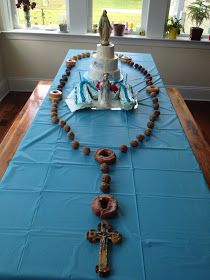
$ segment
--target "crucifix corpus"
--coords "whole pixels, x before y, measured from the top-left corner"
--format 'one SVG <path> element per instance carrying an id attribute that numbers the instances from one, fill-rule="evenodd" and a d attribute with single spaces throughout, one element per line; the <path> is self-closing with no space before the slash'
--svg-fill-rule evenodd
<path id="1" fill-rule="evenodd" d="M 96 273 L 103 277 L 109 275 L 110 271 L 110 267 L 108 265 L 108 241 L 111 241 L 112 244 L 117 244 L 121 242 L 122 238 L 121 234 L 115 231 L 111 231 L 111 227 L 108 223 L 108 222 L 103 220 L 98 226 L 98 231 L 94 230 L 91 230 L 87 232 L 87 238 L 91 243 L 95 243 L 100 240 L 99 259 L 99 263 L 96 267 Z"/>

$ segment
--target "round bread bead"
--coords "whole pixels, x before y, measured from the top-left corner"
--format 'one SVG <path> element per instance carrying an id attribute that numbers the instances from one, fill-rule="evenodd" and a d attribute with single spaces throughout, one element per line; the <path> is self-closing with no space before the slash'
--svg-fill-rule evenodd
<path id="1" fill-rule="evenodd" d="M 56 107 L 52 107 L 51 109 L 51 113 L 55 112 L 56 114 L 57 112 L 57 108 Z"/>
<path id="2" fill-rule="evenodd" d="M 100 190 L 104 193 L 108 193 L 110 190 L 110 184 L 105 182 L 102 182 L 100 186 Z"/>
<path id="3" fill-rule="evenodd" d="M 72 141 L 71 145 L 73 149 L 78 149 L 79 147 L 79 142 L 77 141 Z"/>
<path id="4" fill-rule="evenodd" d="M 65 85 L 65 81 L 64 83 L 60 83 L 57 88 L 58 90 L 60 87 L 61 91 Z"/>
<path id="5" fill-rule="evenodd" d="M 70 76 L 71 71 L 68 69 L 66 69 L 65 72 L 67 76 Z"/>
<path id="6" fill-rule="evenodd" d="M 57 123 L 56 124 L 59 122 L 59 118 L 58 120 L 57 116 L 53 116 L 52 119 L 53 123 Z"/>
<path id="7" fill-rule="evenodd" d="M 74 57 L 73 55 L 71 59 L 73 60 L 77 60 L 78 58 L 76 54 Z"/>
<path id="8" fill-rule="evenodd" d="M 156 97 L 152 98 L 152 102 L 155 104 L 156 103 L 158 103 L 158 99 L 159 98 Z"/>
<path id="9" fill-rule="evenodd" d="M 130 66 L 133 66 L 134 64 L 133 60 L 132 62 L 131 60 L 129 63 Z"/>
<path id="10" fill-rule="evenodd" d="M 57 117 L 57 112 L 52 112 L 51 114 L 51 118 L 56 117 Z"/>
<path id="11" fill-rule="evenodd" d="M 63 76 L 62 74 L 62 78 L 66 83 L 68 79 L 68 77 L 65 73 Z"/>
<path id="12" fill-rule="evenodd" d="M 148 129 L 145 130 L 144 133 L 146 136 L 150 136 L 152 134 L 152 130 L 148 128 Z"/>
<path id="13" fill-rule="evenodd" d="M 153 85 L 153 82 L 149 80 L 146 80 L 146 83 L 149 87 L 149 85 Z"/>
<path id="14" fill-rule="evenodd" d="M 160 115 L 160 111 L 159 110 L 155 110 L 157 111 L 154 111 L 153 115 L 157 117 Z"/>
<path id="15" fill-rule="evenodd" d="M 151 97 L 156 97 L 157 93 L 156 92 L 152 92 L 150 93 Z"/>
<path id="16" fill-rule="evenodd" d="M 63 86 L 59 85 L 57 88 L 57 90 L 61 91 L 62 93 Z"/>
<path id="17" fill-rule="evenodd" d="M 85 155 L 89 155 L 90 151 L 90 148 L 88 147 L 83 147 L 83 152 Z"/>
<path id="18" fill-rule="evenodd" d="M 150 93 L 155 92 L 157 95 L 159 92 L 159 88 L 153 85 L 149 86 L 146 88 L 146 90 L 149 94 Z"/>
<path id="19" fill-rule="evenodd" d="M 158 110 L 159 109 L 159 105 L 160 104 L 157 103 L 153 104 L 153 106 L 154 110 Z"/>
<path id="20" fill-rule="evenodd" d="M 70 70 L 74 67 L 72 65 L 67 65 L 67 70 Z"/>
<path id="21" fill-rule="evenodd" d="M 90 52 L 87 52 L 86 55 L 88 57 L 90 57 Z"/>
<path id="22" fill-rule="evenodd" d="M 87 56 L 85 55 L 87 54 L 83 53 L 81 54 L 82 58 L 85 58 Z"/>
<path id="23" fill-rule="evenodd" d="M 65 127 L 63 126 L 67 123 L 63 120 L 60 120 L 59 123 L 60 126 L 63 127 Z"/>
<path id="24" fill-rule="evenodd" d="M 133 66 L 137 69 L 139 66 L 140 65 L 136 64 Z"/>
<path id="25" fill-rule="evenodd" d="M 131 141 L 130 144 L 132 147 L 137 147 L 139 145 L 137 139 L 136 141 L 135 139 Z"/>
<path id="26" fill-rule="evenodd" d="M 52 105 L 52 109 L 53 107 L 57 108 L 58 107 L 58 103 L 54 101 L 53 101 Z"/>
<path id="27" fill-rule="evenodd" d="M 68 132 L 67 137 L 71 139 L 74 139 L 75 135 L 74 135 L 73 131 L 69 131 L 71 132 Z"/>
<path id="28" fill-rule="evenodd" d="M 144 71 L 143 71 L 144 76 L 145 75 L 149 72 L 145 69 Z"/>
<path id="29" fill-rule="evenodd" d="M 143 66 L 141 69 L 142 74 L 144 72 L 145 68 Z"/>
<path id="30" fill-rule="evenodd" d="M 150 73 L 148 73 L 146 74 L 146 78 L 149 78 L 147 79 L 151 78 L 152 80 L 152 77 Z"/>
<path id="31" fill-rule="evenodd" d="M 110 183 L 111 179 L 111 176 L 108 174 L 103 174 L 102 177 L 102 182 L 109 183 Z"/>
<path id="32" fill-rule="evenodd" d="M 150 121 L 147 123 L 147 127 L 149 128 L 153 128 L 154 126 L 154 122 Z"/>
<path id="33" fill-rule="evenodd" d="M 63 88 L 65 85 L 65 81 L 61 81 L 63 82 L 60 82 L 60 84 Z"/>
<path id="34" fill-rule="evenodd" d="M 82 57 L 81 54 L 78 54 L 77 57 L 79 59 L 83 58 Z"/>
<path id="35" fill-rule="evenodd" d="M 61 78 L 63 79 L 60 79 L 60 84 L 64 86 L 66 82 L 65 79 Z"/>
<path id="36" fill-rule="evenodd" d="M 57 110 L 57 107 L 59 107 L 53 104 L 52 105 L 51 110 Z"/>
<path id="37" fill-rule="evenodd" d="M 128 149 L 128 147 L 126 145 L 122 144 L 122 146 L 121 144 L 119 148 L 121 152 L 126 153 Z"/>
<path id="38" fill-rule="evenodd" d="M 109 168 L 108 164 L 104 163 L 102 163 L 101 165 L 100 163 L 100 168 L 103 173 L 108 173 L 109 172 Z"/>
<path id="39" fill-rule="evenodd" d="M 138 68 L 140 71 L 142 68 L 142 66 L 140 64 Z"/>
<path id="40" fill-rule="evenodd" d="M 63 127 L 66 132 L 69 132 L 70 130 L 70 126 L 67 124 L 65 124 L 64 127 Z"/>
<path id="41" fill-rule="evenodd" d="M 140 134 L 138 134 L 137 136 L 136 134 L 136 138 L 139 139 L 137 140 L 142 142 L 144 139 L 145 138 L 144 135 Z"/>
<path id="42" fill-rule="evenodd" d="M 149 119 L 150 121 L 154 122 L 156 120 L 156 116 L 155 115 L 151 115 Z"/>

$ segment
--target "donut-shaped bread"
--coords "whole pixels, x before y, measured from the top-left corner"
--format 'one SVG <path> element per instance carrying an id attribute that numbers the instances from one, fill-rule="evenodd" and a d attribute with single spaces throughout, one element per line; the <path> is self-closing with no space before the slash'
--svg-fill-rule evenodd
<path id="1" fill-rule="evenodd" d="M 102 149 L 98 149 L 95 153 L 95 159 L 101 164 L 103 163 L 110 164 L 114 163 L 116 160 L 116 154 L 110 149 L 104 148 L 100 148 Z"/>
<path id="2" fill-rule="evenodd" d="M 76 64 L 76 60 L 72 59 L 68 59 L 67 61 L 66 59 L 66 65 L 69 66 L 75 66 Z"/>
<path id="3" fill-rule="evenodd" d="M 153 93 L 151 92 L 159 93 L 159 88 L 154 86 L 155 85 L 151 85 L 146 88 L 146 89 L 148 93 Z"/>
<path id="4" fill-rule="evenodd" d="M 62 95 L 63 95 L 61 91 L 58 90 L 54 90 L 49 93 L 49 98 L 52 100 L 58 100 L 62 99 Z"/>
<path id="5" fill-rule="evenodd" d="M 97 197 L 93 199 L 91 207 L 92 207 L 92 210 L 96 215 L 101 217 L 102 218 L 110 218 L 114 217 L 117 213 L 118 203 L 117 205 L 117 200 L 112 196 L 108 194 L 102 194 L 104 195 L 97 196 Z"/>

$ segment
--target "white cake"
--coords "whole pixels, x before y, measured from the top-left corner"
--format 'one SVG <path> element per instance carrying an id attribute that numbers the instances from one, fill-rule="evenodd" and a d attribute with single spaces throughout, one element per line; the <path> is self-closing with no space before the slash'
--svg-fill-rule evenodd
<path id="1" fill-rule="evenodd" d="M 121 74 L 120 76 L 120 71 L 118 67 L 118 58 L 114 53 L 114 44 L 110 43 L 110 45 L 106 46 L 102 46 L 101 44 L 97 44 L 97 52 L 92 54 L 92 63 L 89 69 L 88 73 L 88 77 L 90 80 L 97 81 L 101 81 L 103 78 L 103 74 L 105 73 L 109 73 L 109 80 L 111 80 L 115 81 L 120 80 Z"/>

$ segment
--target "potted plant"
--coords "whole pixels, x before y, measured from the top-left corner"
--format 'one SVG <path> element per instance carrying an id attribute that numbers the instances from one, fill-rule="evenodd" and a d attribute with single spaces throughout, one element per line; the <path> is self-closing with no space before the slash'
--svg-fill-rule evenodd
<path id="1" fill-rule="evenodd" d="M 167 34 L 169 39 L 173 39 L 175 40 L 180 33 L 182 29 L 183 33 L 184 32 L 184 28 L 182 24 L 181 23 L 181 19 L 177 19 L 176 17 L 170 17 L 167 22 L 166 27 L 166 34 Z"/>
<path id="2" fill-rule="evenodd" d="M 59 22 L 59 28 L 60 32 L 65 33 L 69 32 L 68 31 L 67 28 L 68 30 L 66 15 L 64 14 L 59 15 L 60 19 L 59 20 L 60 24 Z"/>
<path id="3" fill-rule="evenodd" d="M 125 28 L 125 24 L 118 23 L 120 24 L 114 24 L 113 28 L 114 30 L 114 36 L 123 36 Z"/>
<path id="4" fill-rule="evenodd" d="M 196 40 L 200 41 L 203 31 L 204 30 L 200 27 L 203 22 L 204 19 L 209 19 L 210 15 L 210 5 L 207 4 L 207 1 L 199 0 L 195 0 L 194 2 L 187 7 L 187 11 L 188 17 L 190 17 L 192 22 L 195 22 L 196 26 L 195 27 L 191 27 L 190 32 L 190 36 L 191 40 Z"/>

